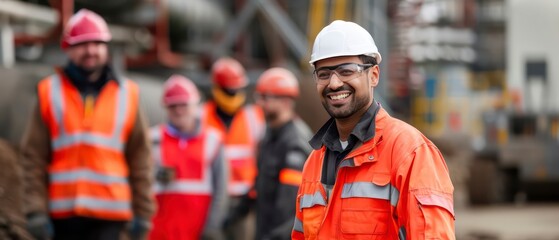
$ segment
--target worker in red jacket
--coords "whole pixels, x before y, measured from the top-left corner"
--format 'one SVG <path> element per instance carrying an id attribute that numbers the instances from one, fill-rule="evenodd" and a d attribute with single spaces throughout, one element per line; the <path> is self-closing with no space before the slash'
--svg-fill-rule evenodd
<path id="1" fill-rule="evenodd" d="M 157 240 L 170 239 L 174 240 L 209 239 L 222 239 L 221 229 L 227 206 L 227 188 L 228 172 L 227 163 L 224 159 L 222 137 L 220 132 L 209 126 L 201 124 L 199 116 L 199 107 L 200 97 L 196 86 L 188 79 L 179 75 L 173 75 L 164 85 L 163 103 L 167 111 L 168 122 L 153 128 L 151 132 L 151 137 L 153 145 L 153 156 L 156 168 L 156 182 L 155 189 L 158 209 L 153 220 L 153 230 L 150 235 L 150 239 Z"/>

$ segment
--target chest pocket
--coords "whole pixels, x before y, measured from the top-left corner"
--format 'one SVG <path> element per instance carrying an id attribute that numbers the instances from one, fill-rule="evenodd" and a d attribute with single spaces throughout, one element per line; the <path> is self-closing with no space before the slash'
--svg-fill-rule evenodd
<path id="1" fill-rule="evenodd" d="M 340 219 L 340 228 L 342 239 L 375 239 L 387 234 L 390 224 L 390 218 L 391 200 L 393 197 L 394 190 L 390 183 L 390 174 L 374 174 L 372 178 L 368 181 L 358 181 L 345 183 L 341 194 L 342 202 L 342 207 Z"/>
<path id="2" fill-rule="evenodd" d="M 311 239 L 316 238 L 318 232 L 326 211 L 326 207 L 327 201 L 325 192 L 323 187 L 320 182 L 303 182 L 300 188 L 302 189 L 301 194 L 298 195 L 297 200 L 299 204 L 299 209 L 297 210 L 302 212 L 302 216 L 303 228 L 306 238 Z"/>

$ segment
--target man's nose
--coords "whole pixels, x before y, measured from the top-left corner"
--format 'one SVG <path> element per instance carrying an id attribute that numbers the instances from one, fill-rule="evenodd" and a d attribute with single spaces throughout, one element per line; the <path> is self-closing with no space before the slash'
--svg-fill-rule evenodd
<path id="1" fill-rule="evenodd" d="M 91 43 L 87 43 L 86 47 L 86 51 L 89 53 L 93 53 L 97 50 L 98 46 L 98 44 L 94 42 L 89 42 Z"/>
<path id="2" fill-rule="evenodd" d="M 333 72 L 333 73 L 330 78 L 330 80 L 328 86 L 329 88 L 333 89 L 337 89 L 343 85 L 344 83 L 339 77 L 336 72 Z"/>

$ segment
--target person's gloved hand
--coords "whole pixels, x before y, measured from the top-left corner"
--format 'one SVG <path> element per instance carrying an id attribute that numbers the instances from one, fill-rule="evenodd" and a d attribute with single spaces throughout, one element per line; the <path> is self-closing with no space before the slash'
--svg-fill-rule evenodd
<path id="1" fill-rule="evenodd" d="M 43 213 L 33 213 L 28 215 L 27 220 L 27 230 L 35 239 L 40 240 L 45 240 L 49 239 L 54 235 L 54 231 L 53 226 L 47 214 Z"/>
<path id="2" fill-rule="evenodd" d="M 166 185 L 174 181 L 176 176 L 175 169 L 170 167 L 158 167 L 155 178 L 160 183 L 164 185 Z"/>
<path id="3" fill-rule="evenodd" d="M 130 223 L 129 221 L 128 227 L 129 237 L 130 235 L 130 240 L 142 240 L 147 239 L 147 235 L 149 231 L 151 228 L 151 222 L 147 220 L 138 217 L 134 217 Z"/>

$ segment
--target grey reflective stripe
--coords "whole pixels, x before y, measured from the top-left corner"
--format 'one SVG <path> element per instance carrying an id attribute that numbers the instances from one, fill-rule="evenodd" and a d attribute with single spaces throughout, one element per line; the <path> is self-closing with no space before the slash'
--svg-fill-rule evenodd
<path id="1" fill-rule="evenodd" d="M 52 183 L 61 183 L 74 182 L 80 180 L 85 180 L 102 184 L 127 184 L 128 182 L 127 178 L 124 177 L 112 176 L 99 173 L 86 169 L 77 169 L 69 171 L 61 172 L 54 172 L 50 174 L 50 179 Z"/>
<path id="2" fill-rule="evenodd" d="M 383 186 L 379 186 L 371 182 L 355 182 L 349 183 L 344 184 L 341 196 L 341 198 L 361 197 L 366 198 L 372 198 L 388 200 L 390 199 L 390 185 Z"/>
<path id="3" fill-rule="evenodd" d="M 295 217 L 293 229 L 293 231 L 297 231 L 302 233 L 304 232 L 303 228 L 303 224 L 301 220 L 300 220 L 296 217 Z"/>
<path id="4" fill-rule="evenodd" d="M 152 150 L 152 156 L 155 162 L 156 166 L 162 166 L 162 161 L 161 148 L 162 136 L 161 131 L 162 125 L 158 125 L 150 129 L 150 137 L 152 141 L 153 145 Z"/>
<path id="5" fill-rule="evenodd" d="M 390 183 L 384 186 L 380 186 L 371 182 L 353 182 L 344 184 L 342 191 L 341 198 L 350 198 L 354 197 L 371 198 L 387 200 L 390 200 L 392 206 L 396 206 L 398 202 L 399 195 L 399 191 L 394 187 Z"/>
<path id="6" fill-rule="evenodd" d="M 70 135 L 61 135 L 52 142 L 52 146 L 55 151 L 60 149 L 78 144 L 84 144 L 98 146 L 107 148 L 119 151 L 123 150 L 123 144 L 118 138 L 102 136 L 90 133 L 84 132 L 79 133 L 74 133 Z M 58 125 L 63 125 L 62 123 Z"/>
<path id="7" fill-rule="evenodd" d="M 392 206 L 396 207 L 398 203 L 399 199 L 400 192 L 395 187 L 391 185 L 391 190 L 390 201 Z"/>
<path id="8" fill-rule="evenodd" d="M 115 110 L 114 116 L 116 116 L 113 131 L 111 136 L 107 136 L 85 132 L 81 132 L 68 134 L 64 128 L 64 121 L 63 117 L 65 110 L 64 102 L 63 98 L 64 94 L 62 90 L 62 82 L 59 75 L 55 74 L 51 76 L 51 84 L 50 98 L 53 105 L 52 107 L 53 115 L 58 126 L 58 130 L 59 134 L 57 138 L 53 139 L 52 144 L 53 151 L 78 144 L 85 144 L 103 147 L 119 151 L 123 151 L 124 143 L 120 140 L 126 116 L 128 103 L 127 94 L 128 96 L 128 81 L 123 81 L 119 87 L 117 99 L 118 104 Z"/>
<path id="9" fill-rule="evenodd" d="M 52 109 L 54 118 L 57 123 L 61 123 L 63 115 L 64 103 L 63 98 L 62 100 L 63 94 L 61 88 L 61 82 L 60 78 L 57 74 L 53 74 L 51 77 L 51 89 L 50 96 L 52 105 L 53 103 Z M 58 124 L 59 130 L 60 135 L 63 135 L 65 131 L 64 130 L 64 124 Z"/>
<path id="10" fill-rule="evenodd" d="M 114 201 L 96 198 L 94 197 L 77 197 L 79 198 L 67 199 L 55 199 L 50 201 L 49 206 L 51 211 L 69 211 L 79 207 L 82 207 L 87 209 L 98 210 L 121 211 L 129 211 L 131 207 L 130 201 Z"/>
<path id="11" fill-rule="evenodd" d="M 253 149 L 247 146 L 243 145 L 233 145 L 231 144 L 224 147 L 224 155 L 225 155 L 227 159 L 232 160 L 248 158 L 253 156 Z"/>
<path id="12" fill-rule="evenodd" d="M 162 140 L 162 133 L 161 135 L 162 130 L 161 130 L 164 125 L 157 125 L 155 126 L 150 128 L 149 132 L 151 141 L 156 143 L 160 143 Z"/>
<path id="13" fill-rule="evenodd" d="M 399 228 L 399 239 L 401 240 L 405 240 L 406 238 L 406 231 L 404 227 L 403 226 Z"/>
<path id="14" fill-rule="evenodd" d="M 122 131 L 125 120 L 126 114 L 128 111 L 127 106 L 128 108 L 128 101 L 127 97 L 128 93 L 128 84 L 129 84 L 128 80 L 127 80 L 119 82 L 121 85 L 119 86 L 118 95 L 118 100 L 117 98 L 118 103 L 115 114 L 116 115 L 115 124 L 113 132 L 113 137 L 115 140 L 119 141 Z"/>
<path id="15" fill-rule="evenodd" d="M 318 205 L 326 206 L 326 203 L 324 198 L 320 192 L 318 191 L 317 191 L 313 194 L 304 194 L 300 199 L 299 207 L 299 211 L 300 211 L 304 208 L 308 208 Z"/>
<path id="16" fill-rule="evenodd" d="M 207 162 L 211 162 L 215 156 L 216 156 L 219 145 L 219 135 L 215 130 L 211 129 L 209 131 L 208 129 L 207 137 L 205 142 L 204 151 L 204 158 Z"/>
<path id="17" fill-rule="evenodd" d="M 250 136 L 251 136 L 253 141 L 258 141 L 261 137 L 262 132 L 262 128 L 261 124 L 257 121 L 256 112 L 255 114 L 254 106 L 249 106 L 251 107 L 245 107 L 246 117 L 247 122 L 248 124 L 248 128 L 250 132 Z"/>
<path id="18" fill-rule="evenodd" d="M 196 180 L 186 180 L 180 179 L 172 182 L 166 185 L 161 185 L 163 184 L 156 183 L 154 191 L 157 194 L 192 194 L 211 195 L 213 193 L 210 179 Z"/>
<path id="19" fill-rule="evenodd" d="M 232 182 L 228 183 L 228 189 L 230 193 L 236 196 L 243 195 L 249 192 L 251 187 L 252 186 L 248 183 L 242 182 L 235 181 L 237 182 Z"/>

